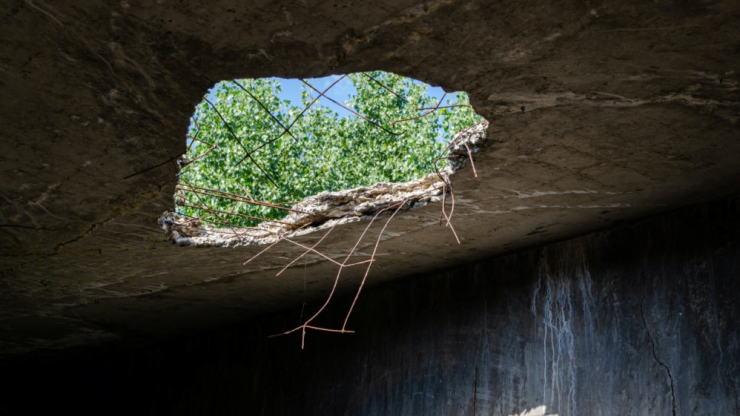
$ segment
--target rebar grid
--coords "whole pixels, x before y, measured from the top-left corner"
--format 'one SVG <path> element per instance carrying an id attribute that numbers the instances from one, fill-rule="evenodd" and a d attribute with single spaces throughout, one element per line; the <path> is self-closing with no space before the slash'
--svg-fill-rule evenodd
<path id="1" fill-rule="evenodd" d="M 336 221 L 314 245 L 309 247 L 290 238 L 292 234 L 276 235 L 278 239 L 245 262 L 245 266 L 280 243 L 288 242 L 305 250 L 286 264 L 275 276 L 280 275 L 299 260 L 311 253 L 338 266 L 332 290 L 318 311 L 295 328 L 270 337 L 286 335 L 301 330 L 301 348 L 305 348 L 305 338 L 307 330 L 343 333 L 353 333 L 346 326 L 369 275 L 372 265 L 376 260 L 376 254 L 385 231 L 393 218 L 405 207 L 412 205 L 415 201 L 407 199 L 376 211 L 371 219 L 343 261 L 337 261 L 318 249 L 340 221 Z M 190 161 L 184 158 L 185 153 L 170 159 L 159 165 L 172 162 L 177 165 L 178 169 L 175 198 L 178 205 L 207 212 L 213 218 L 199 218 L 203 221 L 228 230 L 216 230 L 220 232 L 230 232 L 241 242 L 244 237 L 242 228 L 234 225 L 233 217 L 285 225 L 295 225 L 278 220 L 243 214 L 235 212 L 239 204 L 249 204 L 303 214 L 309 214 L 291 207 L 297 202 L 271 202 L 254 199 L 245 188 L 241 194 L 191 184 L 181 176 L 196 163 L 219 146 L 199 137 L 201 130 L 197 120 L 193 117 L 194 135 L 189 136 L 188 151 L 197 141 L 205 151 Z M 427 116 L 443 108 L 472 107 L 464 104 L 442 106 L 446 92 L 434 107 L 417 108 L 416 111 L 423 111 L 421 115 L 392 121 L 386 126 L 334 100 L 326 94 L 347 75 L 343 75 L 323 90 L 319 90 L 305 79 L 300 81 L 318 95 L 289 123 L 282 123 L 255 94 L 236 81 L 234 83 L 254 100 L 265 113 L 281 127 L 281 133 L 250 149 L 246 147 L 217 106 L 207 98 L 204 99 L 211 107 L 228 131 L 232 141 L 236 142 L 244 153 L 237 166 L 245 161 L 252 163 L 272 186 L 279 186 L 262 166 L 252 156 L 287 135 L 297 141 L 290 129 L 322 96 L 378 129 L 392 135 L 400 135 L 404 132 L 393 131 L 391 127 Z M 326 308 L 334 296 L 343 271 L 347 268 L 365 265 L 364 275 L 340 330 L 310 325 Z M 449 227 L 459 245 L 460 239 L 452 224 L 452 218 L 455 207 L 455 199 L 452 187 L 446 176 L 441 173 L 438 166 L 439 160 L 462 157 L 455 155 L 437 157 L 433 162 L 433 167 L 442 184 L 442 198 L 440 222 L 445 218 L 445 226 Z M 383 216 L 388 216 L 378 235 L 369 259 L 354 262 L 350 261 L 371 227 Z M 203 198 L 216 198 L 233 204 L 230 211 L 208 207 Z M 369 74 L 362 74 L 387 91 L 405 102 L 403 97 Z M 476 178 L 477 174 L 469 146 L 464 144 Z M 292 231 L 303 229 L 313 224 L 308 223 Z M 134 176 L 155 168 L 153 167 L 129 176 Z M 447 213 L 447 202 L 448 194 L 451 204 Z M 448 151 L 452 143 L 448 143 Z"/>
<path id="2" fill-rule="evenodd" d="M 380 130 L 392 135 L 400 135 L 405 131 L 393 131 L 391 127 L 427 116 L 443 108 L 463 107 L 472 108 L 466 104 L 461 104 L 442 106 L 446 92 L 435 106 L 415 109 L 424 112 L 418 116 L 390 121 L 386 126 L 342 104 L 328 95 L 329 91 L 347 76 L 342 74 L 324 90 L 320 90 L 305 79 L 299 80 L 318 95 L 290 122 L 286 125 L 279 120 L 258 97 L 237 81 L 232 81 L 260 106 L 263 112 L 279 125 L 282 132 L 278 135 L 250 149 L 246 147 L 217 106 L 207 98 L 203 100 L 208 103 L 219 118 L 234 142 L 238 144 L 244 153 L 243 157 L 234 167 L 248 160 L 272 186 L 278 187 L 277 183 L 255 159 L 253 155 L 269 146 L 287 135 L 297 140 L 291 131 L 293 127 L 303 115 L 323 97 Z M 180 171 L 180 180 L 177 188 L 176 195 L 178 201 L 185 201 L 190 199 L 185 196 L 186 193 L 199 194 L 208 197 L 231 201 L 234 205 L 234 210 L 239 203 L 263 206 L 286 211 L 292 211 L 288 206 L 293 203 L 278 203 L 258 200 L 250 196 L 246 197 L 215 189 L 204 189 L 187 184 L 183 185 L 183 181 L 181 175 L 197 162 L 214 150 L 217 146 L 199 138 L 200 128 L 196 119 L 192 118 L 195 134 L 190 139 L 189 150 L 197 142 L 205 146 L 205 151 L 192 160 L 185 160 L 184 165 Z M 204 218 L 200 220 L 216 225 L 227 224 L 231 222 L 215 215 L 218 210 L 206 207 L 205 204 L 191 204 L 182 205 L 191 208 L 196 208 L 209 213 L 219 221 Z M 262 222 L 281 224 L 279 220 L 250 215 L 231 213 L 221 210 L 220 214 L 251 219 Z M 368 73 L 361 73 L 366 77 L 386 91 L 402 100 L 407 101 L 404 97 Z M 437 161 L 442 158 L 435 160 L 435 171 Z"/>

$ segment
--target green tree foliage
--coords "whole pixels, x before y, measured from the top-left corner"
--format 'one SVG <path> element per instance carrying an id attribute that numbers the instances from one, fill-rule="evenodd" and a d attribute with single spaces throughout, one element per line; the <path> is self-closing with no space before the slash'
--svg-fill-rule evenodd
<path id="1" fill-rule="evenodd" d="M 370 185 L 382 181 L 400 182 L 414 179 L 434 171 L 433 160 L 444 153 L 447 143 L 455 133 L 482 120 L 470 107 L 443 108 L 433 112 L 419 109 L 436 107 L 438 100 L 426 94 L 426 84 L 390 73 L 370 72 L 373 79 L 361 73 L 347 75 L 358 92 L 345 104 L 372 122 L 354 116 L 342 117 L 320 102 L 328 101 L 324 97 L 302 112 L 319 94 L 304 85 L 300 106 L 278 98 L 282 85 L 275 79 L 254 79 L 219 83 L 214 98 L 200 104 L 196 109 L 190 135 L 198 138 L 189 148 L 185 158 L 194 161 L 181 170 L 180 182 L 179 211 L 186 215 L 198 217 L 221 226 L 252 226 L 259 222 L 249 216 L 278 220 L 286 215 L 285 211 L 226 198 L 213 190 L 274 203 L 301 200 L 316 193 Z M 467 94 L 456 93 L 456 103 L 448 99 L 447 104 L 468 104 Z M 287 134 L 281 125 L 291 129 Z M 275 117 L 265 111 L 257 100 Z"/>

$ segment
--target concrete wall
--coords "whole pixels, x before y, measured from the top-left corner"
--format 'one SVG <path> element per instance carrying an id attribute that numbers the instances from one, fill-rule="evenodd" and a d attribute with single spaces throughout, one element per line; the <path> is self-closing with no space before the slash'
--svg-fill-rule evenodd
<path id="1" fill-rule="evenodd" d="M 193 109 L 217 80 L 271 76 L 310 77 L 383 69 L 468 94 L 476 111 L 490 121 L 486 142 L 475 156 L 476 178 L 470 164 L 451 178 L 456 200 L 453 222 L 463 244 L 455 245 L 449 228 L 438 226 L 440 205 L 429 205 L 398 217 L 388 228 L 381 261 L 373 266 L 372 284 L 570 238 L 626 221 L 736 193 L 740 182 L 740 37 L 738 0 L 692 1 L 597 0 L 544 2 L 540 0 L 380 0 L 347 2 L 272 0 L 167 1 L 9 0 L 0 3 L 0 126 L 0 361 L 69 354 L 74 348 L 112 342 L 124 349 L 181 337 L 302 306 L 302 268 L 294 267 L 275 280 L 274 276 L 301 248 L 284 246 L 270 251 L 245 267 L 243 262 L 264 248 L 251 245 L 235 249 L 179 247 L 170 243 L 157 220 L 173 208 L 178 166 L 170 161 L 186 150 L 185 138 Z M 358 222 L 339 227 L 319 247 L 332 256 L 353 245 L 367 223 Z M 332 262 L 308 263 L 309 298 L 314 299 L 334 284 Z M 317 233 L 296 237 L 301 244 L 313 244 Z"/>
<path id="2" fill-rule="evenodd" d="M 33 407 L 69 408 L 79 414 L 406 415 L 740 415 L 740 309 L 735 300 L 740 289 L 740 200 L 732 199 L 685 209 L 634 224 L 434 274 L 408 277 L 362 294 L 349 326 L 358 333 L 349 335 L 308 332 L 305 351 L 300 349 L 300 334 L 270 339 L 266 337 L 298 325 L 301 311 L 261 319 L 250 324 L 132 352 L 105 355 L 61 363 L 21 363 L 5 369 L 3 378 L 12 384 L 3 389 L 0 404 L 1 414 L 28 414 Z M 321 322 L 340 326 L 349 300 L 338 301 Z M 318 306 L 309 304 L 304 315 Z"/>

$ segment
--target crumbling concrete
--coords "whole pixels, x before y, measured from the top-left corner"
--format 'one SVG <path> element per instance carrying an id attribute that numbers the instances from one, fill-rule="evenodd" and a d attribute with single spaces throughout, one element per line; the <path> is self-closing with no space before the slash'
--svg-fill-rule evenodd
<path id="1" fill-rule="evenodd" d="M 399 203 L 405 203 L 399 210 L 406 211 L 423 207 L 432 202 L 439 202 L 443 200 L 443 193 L 450 194 L 453 175 L 470 161 L 485 144 L 488 122 L 484 120 L 455 135 L 448 146 L 448 156 L 450 165 L 441 170 L 418 179 L 403 183 L 382 182 L 373 185 L 334 192 L 325 191 L 310 197 L 291 207 L 292 211 L 284 218 L 275 222 L 264 222 L 255 227 L 219 228 L 203 224 L 199 219 L 182 216 L 170 211 L 164 213 L 159 221 L 171 241 L 182 246 L 217 247 L 234 247 L 244 245 L 272 244 L 280 238 L 298 236 L 359 220 L 370 220 L 380 212 Z M 385 212 L 385 216 L 390 216 L 393 211 Z"/>

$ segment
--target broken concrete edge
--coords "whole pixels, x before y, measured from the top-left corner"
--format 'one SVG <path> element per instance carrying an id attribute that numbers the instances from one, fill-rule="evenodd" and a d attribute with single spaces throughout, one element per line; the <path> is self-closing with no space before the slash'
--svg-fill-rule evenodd
<path id="1" fill-rule="evenodd" d="M 406 212 L 442 200 L 444 192 L 448 192 L 452 176 L 470 162 L 470 155 L 483 148 L 487 137 L 488 120 L 482 121 L 456 134 L 448 146 L 449 166 L 437 173 L 431 173 L 419 179 L 402 183 L 381 182 L 373 185 L 334 192 L 325 191 L 309 197 L 293 206 L 289 215 L 277 222 L 264 222 L 254 227 L 232 228 L 219 228 L 208 225 L 203 225 L 200 219 L 181 215 L 171 211 L 164 212 L 158 221 L 169 240 L 181 246 L 210 247 L 233 247 L 271 244 L 282 238 L 300 236 L 347 223 L 373 219 L 377 214 L 381 217 L 391 215 L 395 211 L 389 208 L 406 201 L 399 209 Z"/>

